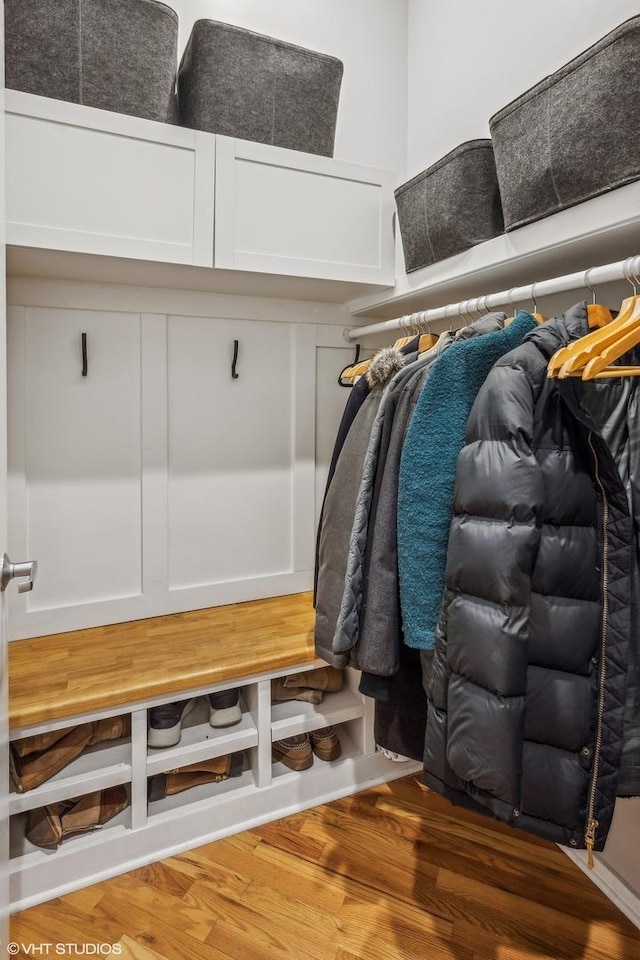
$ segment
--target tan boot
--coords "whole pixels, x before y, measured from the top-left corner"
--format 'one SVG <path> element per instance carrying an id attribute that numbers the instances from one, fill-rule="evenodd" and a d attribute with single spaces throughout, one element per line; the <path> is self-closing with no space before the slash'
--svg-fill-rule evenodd
<path id="1" fill-rule="evenodd" d="M 73 728 L 70 727 L 41 734 L 34 735 L 12 742 L 11 746 L 14 754 L 20 757 L 26 756 L 33 753 L 40 753 L 49 749 L 60 740 L 70 733 Z"/>
<path id="2" fill-rule="evenodd" d="M 220 782 L 229 778 L 241 776 L 243 768 L 243 754 L 239 753 L 229 754 L 170 770 L 165 773 L 151 777 L 148 782 L 148 800 L 153 801 L 177 794 L 196 786 L 204 784 Z"/>
<path id="3" fill-rule="evenodd" d="M 130 735 L 130 715 L 125 715 L 99 721 L 82 724 L 66 730 L 63 737 L 41 752 L 24 755 L 17 752 L 11 743 L 10 760 L 10 771 L 19 793 L 33 789 L 45 782 L 76 759 L 86 747 L 102 741 L 117 739 Z M 29 738 L 37 742 L 47 742 L 36 738 Z"/>
<path id="4" fill-rule="evenodd" d="M 285 687 L 284 678 L 279 678 L 272 681 L 272 699 L 276 701 L 297 700 L 312 703 L 316 705 L 320 704 L 323 700 L 324 695 L 323 691 L 319 690 L 305 688 Z"/>
<path id="5" fill-rule="evenodd" d="M 35 845 L 49 849 L 56 849 L 65 838 L 96 829 L 118 814 L 128 806 L 128 794 L 123 784 L 77 798 L 67 800 L 29 811 L 27 821 L 26 838 Z"/>
<path id="6" fill-rule="evenodd" d="M 288 688 L 296 688 L 301 687 L 311 689 L 320 690 L 324 692 L 336 692 L 342 689 L 344 682 L 343 670 L 330 666 L 324 666 L 319 668 L 292 675 L 284 678 L 284 685 Z"/>

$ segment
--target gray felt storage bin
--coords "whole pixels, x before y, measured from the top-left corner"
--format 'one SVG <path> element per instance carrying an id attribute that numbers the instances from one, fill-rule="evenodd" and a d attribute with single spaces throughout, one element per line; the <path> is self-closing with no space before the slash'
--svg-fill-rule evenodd
<path id="1" fill-rule="evenodd" d="M 31 93 L 163 122 L 176 122 L 175 78 L 177 62 L 178 17 L 172 9 L 154 0 L 5 0 L 5 75 L 7 87 Z"/>
<path id="2" fill-rule="evenodd" d="M 338 59 L 241 28 L 212 20 L 197 20 L 183 55 L 178 74 L 178 92 L 181 124 L 205 131 L 332 157 L 343 65 Z"/>
<path id="3" fill-rule="evenodd" d="M 491 140 L 480 139 L 464 143 L 409 181 L 396 189 L 395 197 L 404 254 L 406 272 L 410 272 L 463 251 L 503 232 L 503 221 Z"/>
<path id="4" fill-rule="evenodd" d="M 576 58 L 526 92 L 492 117 L 490 123 L 506 226 L 510 230 L 640 178 L 640 15 L 625 22 Z"/>

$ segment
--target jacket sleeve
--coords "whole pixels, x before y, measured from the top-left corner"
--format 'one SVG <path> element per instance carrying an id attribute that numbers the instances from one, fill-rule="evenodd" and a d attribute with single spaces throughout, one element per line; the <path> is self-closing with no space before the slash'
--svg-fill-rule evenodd
<path id="1" fill-rule="evenodd" d="M 470 787 L 519 809 L 528 656 L 527 652 L 532 573 L 539 545 L 543 503 L 542 474 L 532 448 L 535 395 L 533 384 L 542 380 L 530 368 L 542 362 L 537 351 L 526 346 L 506 356 L 493 367 L 476 400 L 468 422 L 465 443 L 457 462 L 453 518 L 448 545 L 443 636 L 439 638 L 434 665 L 426 757 L 433 751 L 434 773 L 448 768 Z"/>

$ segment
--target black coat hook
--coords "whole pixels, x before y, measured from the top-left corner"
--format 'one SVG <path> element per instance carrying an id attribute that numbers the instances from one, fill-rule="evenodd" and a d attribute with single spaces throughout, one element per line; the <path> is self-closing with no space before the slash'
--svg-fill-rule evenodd
<path id="1" fill-rule="evenodd" d="M 86 332 L 82 332 L 81 337 L 82 365 L 82 376 L 87 378 L 88 372 L 88 367 L 87 344 L 87 336 Z"/>
<path id="2" fill-rule="evenodd" d="M 356 343 L 355 352 L 355 357 L 348 365 L 343 368 L 338 377 L 338 381 L 339 386 L 351 388 L 354 385 L 349 381 L 343 381 L 343 375 L 345 371 L 354 366 L 358 363 L 360 355 L 361 348 L 359 343 Z"/>
<path id="3" fill-rule="evenodd" d="M 233 342 L 233 356 L 231 368 L 231 375 L 232 379 L 238 379 L 239 375 L 236 371 L 236 366 L 238 358 L 239 341 L 236 338 Z"/>

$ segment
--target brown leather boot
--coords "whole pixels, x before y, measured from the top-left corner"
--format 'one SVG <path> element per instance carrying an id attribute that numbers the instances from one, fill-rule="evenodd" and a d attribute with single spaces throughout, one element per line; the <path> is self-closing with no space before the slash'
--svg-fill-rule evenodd
<path id="1" fill-rule="evenodd" d="M 69 733 L 74 728 L 63 728 L 63 729 L 52 731 L 46 733 L 29 736 L 17 741 L 13 741 L 11 745 L 12 750 L 17 756 L 22 757 L 34 753 L 40 753 L 51 748 L 55 744 Z"/>
<path id="2" fill-rule="evenodd" d="M 65 838 L 94 830 L 113 818 L 128 806 L 128 793 L 123 784 L 77 798 L 62 801 L 28 812 L 26 838 L 35 845 L 49 849 L 56 849 Z"/>
<path id="3" fill-rule="evenodd" d="M 10 771 L 19 793 L 33 789 L 49 779 L 76 759 L 86 747 L 102 741 L 117 739 L 130 735 L 130 715 L 125 715 L 79 725 L 66 730 L 63 737 L 41 752 L 24 755 L 15 750 L 12 742 L 10 753 Z M 39 742 L 46 742 L 46 740 L 38 741 L 38 737 L 29 739 Z M 45 738 L 49 735 L 41 735 Z"/>
<path id="4" fill-rule="evenodd" d="M 284 678 L 279 678 L 272 681 L 272 700 L 279 701 L 295 700 L 312 703 L 318 705 L 323 701 L 324 695 L 323 691 L 319 690 L 305 688 L 285 687 Z"/>
<path id="5" fill-rule="evenodd" d="M 170 770 L 165 773 L 152 776 L 148 781 L 148 801 L 155 801 L 203 784 L 216 783 L 229 778 L 241 776 L 243 769 L 243 754 L 240 752 L 221 756 Z"/>
<path id="6" fill-rule="evenodd" d="M 328 665 L 289 676 L 284 678 L 284 687 L 293 688 L 301 687 L 311 689 L 320 690 L 324 692 L 336 692 L 342 689 L 344 681 L 343 670 Z"/>

